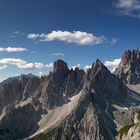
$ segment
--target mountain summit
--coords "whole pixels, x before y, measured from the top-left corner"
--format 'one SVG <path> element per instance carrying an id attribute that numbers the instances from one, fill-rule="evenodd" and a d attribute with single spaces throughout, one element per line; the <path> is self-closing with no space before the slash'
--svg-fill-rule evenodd
<path id="1" fill-rule="evenodd" d="M 121 61 L 119 65 L 116 69 L 114 73 L 117 76 L 125 83 L 128 84 L 136 84 L 140 83 L 140 53 L 138 49 L 133 49 L 132 51 L 128 50 L 125 51 L 121 59 Z"/>

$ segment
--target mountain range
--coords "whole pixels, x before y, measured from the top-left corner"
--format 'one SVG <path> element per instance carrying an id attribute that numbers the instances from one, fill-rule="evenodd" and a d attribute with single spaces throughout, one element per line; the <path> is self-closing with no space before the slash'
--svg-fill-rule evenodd
<path id="1" fill-rule="evenodd" d="M 112 74 L 98 58 L 86 72 L 78 67 L 74 69 L 69 69 L 66 62 L 62 60 L 58 60 L 54 62 L 52 71 L 48 75 L 40 77 L 31 74 L 18 76 L 16 77 L 10 78 L 0 83 L 0 140 L 17 140 L 21 139 L 30 140 L 116 140 L 140 140 L 140 65 L 140 53 L 138 49 L 131 50 L 126 50 L 122 56 L 120 63 Z"/>

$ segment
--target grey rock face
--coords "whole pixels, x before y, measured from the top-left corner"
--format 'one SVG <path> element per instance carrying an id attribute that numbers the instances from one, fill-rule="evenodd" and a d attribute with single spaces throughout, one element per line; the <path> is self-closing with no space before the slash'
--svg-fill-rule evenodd
<path id="1" fill-rule="evenodd" d="M 121 59 L 121 61 L 119 65 L 116 69 L 114 73 L 116 75 L 126 84 L 136 84 L 140 83 L 140 53 L 138 49 L 133 49 L 132 51 L 128 50 L 125 51 Z"/>
<path id="2" fill-rule="evenodd" d="M 39 114 L 34 108 L 32 105 L 33 104 L 28 104 L 22 107 L 14 108 L 16 107 L 8 105 L 10 106 L 5 107 L 5 112 L 4 116 L 0 121 L 0 129 L 2 129 L 5 131 L 1 134 L 0 135 L 0 139 L 5 140 L 11 140 L 22 139 L 29 135 L 38 127 L 37 123 L 41 116 Z"/>
<path id="3" fill-rule="evenodd" d="M 0 139 L 5 140 L 11 139 L 9 140 L 23 139 L 33 135 L 41 129 L 42 132 L 37 136 L 37 140 L 40 140 L 39 136 L 45 135 L 47 139 L 58 140 L 113 140 L 117 132 L 117 124 L 122 126 L 123 124 L 121 116 L 125 122 L 133 122 L 131 115 L 132 115 L 132 111 L 127 108 L 122 108 L 128 105 L 128 99 L 131 100 L 130 96 L 127 93 L 128 89 L 120 79 L 109 71 L 98 58 L 95 63 L 86 73 L 78 68 L 69 70 L 67 64 L 62 60 L 58 60 L 54 62 L 54 67 L 53 71 L 46 76 L 40 78 L 35 76 L 29 75 L 28 76 L 24 75 L 20 77 L 7 80 L 0 84 L 0 129 Z M 132 54 L 128 51 L 123 59 L 123 65 L 127 65 L 131 56 L 133 61 L 139 59 L 138 51 L 134 51 Z M 55 120 L 56 124 L 50 122 L 47 124 L 51 127 L 45 126 L 44 122 L 49 121 L 48 118 L 58 118 Z M 36 139 L 36 137 L 31 137 L 32 140 Z M 38 125 L 43 124 L 43 127 Z M 47 118 L 45 121 L 45 117 Z"/>
<path id="4" fill-rule="evenodd" d="M 37 127 L 37 122 L 40 116 L 38 112 L 31 103 L 26 102 L 27 99 L 31 98 L 38 87 L 40 83 L 40 79 L 36 76 L 32 75 L 23 75 L 13 78 L 11 78 L 5 81 L 0 84 L 0 139 L 5 140 L 13 140 L 21 138 L 23 138 L 27 135 L 29 135 L 29 132 L 33 131 L 33 126 L 36 127 Z"/>
<path id="5" fill-rule="evenodd" d="M 122 128 L 120 129 L 118 135 L 116 137 L 117 140 L 139 140 L 140 138 L 140 117 L 139 119 L 140 115 L 140 111 L 139 110 L 135 116 L 135 121 L 132 123 L 128 125 L 126 125 Z"/>
<path id="6" fill-rule="evenodd" d="M 40 79 L 38 77 L 34 76 L 27 76 L 23 75 L 20 77 L 15 78 L 17 79 L 12 79 L 9 81 L 10 80 L 5 81 L 0 84 L 0 110 L 5 106 L 9 104 L 18 104 L 19 102 L 24 100 L 30 97 L 34 94 L 35 91 L 38 87 L 40 83 Z"/>
<path id="7" fill-rule="evenodd" d="M 34 98 L 38 97 L 43 107 L 43 109 L 53 109 L 54 107 L 63 105 L 65 102 L 65 98 L 64 96 L 68 97 L 75 93 L 80 87 L 80 83 L 81 83 L 85 73 L 84 72 L 83 70 L 79 70 L 77 67 L 75 70 L 69 70 L 66 63 L 65 62 L 61 60 L 56 60 L 58 61 L 54 62 L 54 67 L 53 72 L 49 72 L 51 73 L 43 79 L 45 80 L 43 80 L 35 94 Z"/>
<path id="8" fill-rule="evenodd" d="M 0 128 L 2 128 L 2 132 L 4 132 L 5 133 L 0 134 L 0 139 L 4 140 L 11 139 L 11 140 L 20 139 L 24 138 L 32 134 L 37 128 L 38 130 L 38 122 L 41 117 L 41 114 L 46 113 L 50 110 L 56 107 L 61 106 L 65 103 L 67 102 L 67 97 L 72 95 L 73 94 L 78 91 L 79 88 L 82 88 L 80 83 L 82 82 L 84 74 L 84 71 L 77 68 L 76 69 L 71 71 L 63 60 L 58 60 L 54 62 L 54 68 L 52 72 L 50 72 L 48 76 L 45 76 L 40 78 L 36 76 L 29 74 L 31 75 L 23 75 L 5 80 L 5 81 L 0 84 Z M 0 130 L 1 133 L 1 129 Z"/>
<path id="9" fill-rule="evenodd" d="M 79 68 L 74 69 L 76 70 L 71 69 L 65 83 L 65 93 L 64 93 L 67 97 L 72 95 L 72 94 L 76 92 L 76 90 L 78 90 L 82 84 L 85 72 L 84 71 L 79 69 Z"/>
<path id="10" fill-rule="evenodd" d="M 65 80 L 68 75 L 69 71 L 69 69 L 66 63 L 62 60 L 58 60 L 54 62 L 54 67 L 53 72 L 49 75 L 51 75 L 52 81 L 54 84 L 55 86 L 56 84 L 56 87 L 59 91 L 59 89 L 63 84 Z"/>
<path id="11" fill-rule="evenodd" d="M 80 98 L 79 102 L 77 106 L 58 128 L 58 129 L 53 136 L 52 139 L 63 140 L 113 140 L 115 136 L 117 133 L 116 128 L 116 124 L 114 123 L 113 108 L 112 104 L 119 104 L 121 105 L 127 101 L 127 92 L 126 88 L 123 84 L 117 77 L 110 73 L 104 65 L 98 60 L 96 62 L 84 77 L 84 83 L 82 91 L 83 93 Z"/>
<path id="12" fill-rule="evenodd" d="M 85 82 L 86 87 L 92 92 L 93 92 L 97 93 L 94 95 L 98 97 L 96 98 L 99 99 L 98 103 L 102 102 L 101 103 L 103 102 L 102 99 L 105 100 L 105 99 L 111 103 L 115 103 L 117 104 L 125 102 L 127 99 L 127 89 L 124 85 L 117 77 L 110 73 L 108 69 L 98 60 L 97 60 L 95 64 L 92 65 L 92 69 L 88 71 L 87 76 Z"/>

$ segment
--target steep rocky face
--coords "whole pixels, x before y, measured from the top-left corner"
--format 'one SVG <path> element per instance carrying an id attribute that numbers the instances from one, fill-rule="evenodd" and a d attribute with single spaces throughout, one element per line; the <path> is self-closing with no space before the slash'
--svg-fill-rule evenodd
<path id="1" fill-rule="evenodd" d="M 85 70 L 81 70 L 78 68 L 74 69 L 76 70 L 71 69 L 65 83 L 65 93 L 64 91 L 65 96 L 68 96 L 66 97 L 70 96 L 76 92 L 76 90 L 80 90 L 83 84 L 83 80 L 85 72 L 83 71 Z"/>
<path id="2" fill-rule="evenodd" d="M 128 50 L 125 51 L 121 59 L 121 61 L 119 65 L 116 69 L 114 73 L 116 75 L 126 84 L 136 84 L 140 83 L 140 53 L 138 49 L 133 49 L 132 51 Z"/>
<path id="3" fill-rule="evenodd" d="M 58 60 L 54 62 L 54 67 L 53 72 L 49 75 L 51 75 L 52 81 L 58 90 L 60 89 L 60 88 L 63 84 L 65 80 L 69 73 L 69 69 L 67 65 L 67 63 L 62 60 Z"/>
<path id="4" fill-rule="evenodd" d="M 44 77 L 44 78 L 38 89 L 35 94 L 34 98 L 38 97 L 43 108 L 44 109 L 53 109 L 54 107 L 63 105 L 68 100 L 66 99 L 69 95 L 70 96 L 76 92 L 80 87 L 80 83 L 81 83 L 85 73 L 84 72 L 84 71 L 77 68 L 74 70 L 69 70 L 67 65 L 64 61 L 60 60 L 58 60 L 54 62 L 54 68 L 53 70 L 48 76 Z"/>
<path id="5" fill-rule="evenodd" d="M 64 99 L 63 94 L 65 89 L 64 84 L 68 76 L 69 72 L 67 65 L 64 61 L 60 60 L 54 62 L 54 70 L 49 75 L 42 78 L 36 77 L 38 76 L 28 75 L 22 75 L 14 78 L 10 78 L 6 80 L 0 84 L 0 128 L 4 128 L 2 129 L 9 132 L 4 132 L 4 133 L 0 138 L 6 140 L 10 138 L 11 139 L 18 139 L 26 137 L 30 134 L 34 132 L 33 131 L 37 129 L 37 123 L 41 117 L 41 114 L 45 112 L 46 113 L 48 109 L 52 109 L 56 106 L 60 106 L 64 103 Z M 20 123 L 15 123 L 18 122 Z"/>
<path id="6" fill-rule="evenodd" d="M 3 117 L 1 118 L 0 119 L 0 139 L 3 140 L 13 140 L 22 139 L 26 137 L 24 136 L 28 136 L 34 132 L 34 130 L 38 128 L 38 124 L 37 123 L 39 120 L 41 116 L 40 115 L 33 106 L 33 105 L 29 103 L 23 106 L 18 106 L 20 107 L 16 108 L 13 106 L 9 105 L 5 107 L 2 113 L 3 113 Z"/>
<path id="7" fill-rule="evenodd" d="M 140 109 L 135 116 L 135 121 L 133 123 L 125 125 L 125 126 L 120 129 L 117 136 L 116 137 L 117 140 L 139 140 L 140 138 Z"/>
<path id="8" fill-rule="evenodd" d="M 67 77 L 69 73 L 69 70 L 67 64 L 62 60 L 58 60 L 54 62 L 54 66 L 53 71 L 49 73 L 49 75 L 42 78 L 42 81 L 39 87 L 36 91 L 34 96 L 35 104 L 37 103 L 37 105 L 40 104 L 43 110 L 51 109 L 55 107 L 55 106 L 59 106 L 63 104 L 64 102 L 63 94 L 64 88 L 64 84 L 65 80 Z M 39 101 L 36 100 L 40 99 L 39 100 Z"/>
<path id="9" fill-rule="evenodd" d="M 13 79 L 9 79 L 5 81 L 0 84 L 0 110 L 5 106 L 9 104 L 17 104 L 21 101 L 25 100 L 33 95 L 36 90 L 38 87 L 40 83 L 40 79 L 36 76 L 32 75 L 33 76 L 29 75 L 22 75 Z"/>
<path id="10" fill-rule="evenodd" d="M 87 79 L 85 84 L 88 89 L 92 91 L 90 92 L 95 92 L 96 94 L 94 95 L 98 97 L 96 98 L 99 99 L 99 103 L 101 102 L 102 104 L 102 100 L 106 100 L 110 102 L 111 103 L 117 103 L 117 104 L 125 102 L 127 98 L 127 89 L 124 85 L 117 77 L 110 73 L 108 69 L 98 60 L 97 60 L 95 64 L 92 65 L 92 69 L 88 71 L 86 79 Z"/>
<path id="11" fill-rule="evenodd" d="M 116 127 L 117 127 L 114 121 L 114 117 L 113 112 L 114 111 L 113 104 L 117 104 L 122 105 L 126 103 L 127 101 L 127 89 L 123 83 L 115 76 L 109 72 L 105 66 L 98 60 L 96 62 L 84 77 L 84 83 L 83 88 L 81 91 L 82 93 L 78 102 L 78 104 L 72 111 L 65 119 L 62 123 L 49 131 L 49 130 L 40 135 L 37 136 L 31 139 L 32 140 L 38 139 L 38 140 L 42 137 L 41 135 L 49 139 L 67 140 L 83 140 L 81 139 L 89 140 L 93 139 L 94 140 L 113 140 L 116 134 L 117 134 Z"/>
<path id="12" fill-rule="evenodd" d="M 0 86 L 0 139 L 5 140 L 9 139 L 13 140 L 26 137 L 25 136 L 25 135 L 29 135 L 32 130 L 33 132 L 33 127 L 36 128 L 37 128 L 37 121 L 39 120 L 40 116 L 40 115 L 32 103 L 31 97 L 33 96 L 41 81 L 39 77 L 32 75 L 22 75 L 17 77 L 8 79 L 1 83 Z"/>

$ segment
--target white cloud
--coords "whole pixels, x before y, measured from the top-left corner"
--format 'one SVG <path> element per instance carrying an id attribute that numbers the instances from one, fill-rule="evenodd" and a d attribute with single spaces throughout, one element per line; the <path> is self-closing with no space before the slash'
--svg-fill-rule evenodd
<path id="1" fill-rule="evenodd" d="M 54 53 L 50 55 L 57 56 L 64 56 L 64 54 L 62 53 Z"/>
<path id="2" fill-rule="evenodd" d="M 44 64 L 36 62 L 34 63 L 29 63 L 24 60 L 15 58 L 2 58 L 4 59 L 0 59 L 0 64 L 15 65 L 19 68 L 22 69 L 40 69 L 44 67 Z"/>
<path id="3" fill-rule="evenodd" d="M 78 68 L 82 65 L 78 64 L 71 67 L 71 68 L 75 69 L 77 66 Z"/>
<path id="4" fill-rule="evenodd" d="M 52 68 L 53 67 L 53 63 L 52 62 L 48 64 L 46 64 L 47 69 L 48 68 Z"/>
<path id="5" fill-rule="evenodd" d="M 119 11 L 118 12 L 119 14 L 128 16 L 140 18 L 140 0 L 116 0 L 116 3 L 114 4 L 115 6 Z"/>
<path id="6" fill-rule="evenodd" d="M 40 34 L 30 33 L 32 34 L 28 34 L 27 37 L 29 39 L 35 40 L 39 38 L 40 38 Z"/>
<path id="7" fill-rule="evenodd" d="M 1 71 L 8 67 L 7 65 L 2 65 L 4 66 L 0 66 L 0 71 Z"/>
<path id="8" fill-rule="evenodd" d="M 70 43 L 74 43 L 78 45 L 83 45 L 98 44 L 102 44 L 106 39 L 103 35 L 98 37 L 90 33 L 78 31 L 68 32 L 70 31 L 63 31 L 57 30 L 59 31 L 52 31 L 52 32 L 48 34 L 43 34 L 45 33 L 38 34 L 32 33 L 27 35 L 28 40 L 29 39 L 42 41 L 49 42 L 47 41 L 52 41 L 56 40 L 65 42 Z"/>
<path id="9" fill-rule="evenodd" d="M 85 65 L 84 68 L 86 70 L 90 68 L 91 68 L 92 65 Z"/>
<path id="10" fill-rule="evenodd" d="M 107 68 L 108 66 L 108 69 L 112 72 L 114 72 L 115 69 L 119 64 L 121 60 L 119 57 L 119 59 L 115 59 L 111 61 L 105 61 L 104 64 Z"/>
<path id="11" fill-rule="evenodd" d="M 19 47 L 8 47 L 6 48 L 0 47 L 0 52 L 18 52 L 29 51 L 25 48 Z"/>

